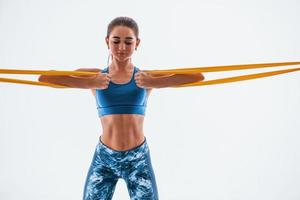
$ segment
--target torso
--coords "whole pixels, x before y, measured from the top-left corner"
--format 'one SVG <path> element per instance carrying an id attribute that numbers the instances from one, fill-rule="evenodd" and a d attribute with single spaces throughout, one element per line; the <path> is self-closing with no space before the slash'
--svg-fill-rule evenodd
<path id="1" fill-rule="evenodd" d="M 143 126 L 144 116 L 135 114 L 115 114 L 113 115 L 109 115 L 101 117 L 100 120 L 103 128 L 102 132 L 101 141 L 103 142 L 113 149 L 118 150 L 125 150 L 130 149 L 142 143 L 144 139 Z"/>
<path id="2" fill-rule="evenodd" d="M 113 115 L 107 115 L 100 118 L 100 121 L 102 126 L 102 130 L 101 141 L 108 146 L 115 150 L 124 151 L 132 148 L 141 144 L 144 140 L 143 124 L 144 120 L 144 116 L 136 114 L 115 114 Z M 131 79 L 132 71 L 126 73 L 126 75 L 122 74 L 118 74 L 110 71 L 109 74 L 112 76 L 111 81 L 115 83 L 120 84 L 127 83 Z M 148 96 L 150 95 L 151 89 L 147 89 Z M 96 90 L 92 89 L 93 94 L 95 95 L 95 91 Z"/>

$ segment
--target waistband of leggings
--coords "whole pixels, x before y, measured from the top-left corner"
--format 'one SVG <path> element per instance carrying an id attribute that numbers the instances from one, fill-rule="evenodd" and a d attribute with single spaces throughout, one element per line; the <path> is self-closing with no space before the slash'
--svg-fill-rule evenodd
<path id="1" fill-rule="evenodd" d="M 148 146 L 146 137 L 144 135 L 144 139 L 142 143 L 137 146 L 134 147 L 130 149 L 122 151 L 113 149 L 102 142 L 101 137 L 100 135 L 99 140 L 99 148 L 101 148 L 101 149 L 106 151 L 107 153 L 114 154 L 120 154 L 137 153 L 141 152 L 146 151 L 148 150 Z"/>

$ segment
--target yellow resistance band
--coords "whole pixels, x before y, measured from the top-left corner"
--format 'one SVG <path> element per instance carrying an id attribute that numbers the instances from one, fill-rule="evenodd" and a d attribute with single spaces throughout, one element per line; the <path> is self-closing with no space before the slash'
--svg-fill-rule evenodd
<path id="1" fill-rule="evenodd" d="M 249 69 L 262 68 L 295 65 L 299 65 L 300 62 L 283 62 L 279 63 L 268 63 L 250 64 L 236 65 L 218 66 L 204 67 L 184 68 L 161 70 L 141 70 L 151 74 L 188 74 L 208 72 L 227 71 Z M 172 87 L 182 87 L 199 86 L 225 83 L 234 82 L 253 79 L 260 78 L 282 74 L 300 70 L 300 68 L 292 68 L 294 69 L 289 69 L 260 73 L 231 77 L 224 78 L 212 80 L 202 81 L 191 83 L 174 86 Z M 69 71 L 43 70 L 27 70 L 5 69 L 0 69 L 0 74 L 27 74 L 50 75 L 75 75 L 79 76 L 88 75 L 95 75 L 100 72 Z M 42 82 L 14 79 L 4 78 L 0 78 L 0 82 L 5 82 L 25 84 L 54 87 L 55 88 L 68 88 L 70 87 L 60 85 Z"/>

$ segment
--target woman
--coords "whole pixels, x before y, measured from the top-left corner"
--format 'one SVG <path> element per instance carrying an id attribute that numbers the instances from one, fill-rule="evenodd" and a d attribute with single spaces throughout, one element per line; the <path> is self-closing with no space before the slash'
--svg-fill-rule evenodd
<path id="1" fill-rule="evenodd" d="M 79 71 L 88 71 L 99 72 L 99 74 L 91 76 L 50 76 L 40 75 L 39 81 L 59 84 L 75 88 L 81 88 L 90 89 L 95 97 L 99 116 L 103 129 L 98 142 L 86 179 L 84 190 L 83 199 L 88 200 L 112 199 L 116 184 L 119 178 L 123 178 L 126 183 L 131 200 L 139 200 L 144 199 L 155 200 L 159 199 L 155 177 L 151 162 L 149 148 L 143 130 L 143 125 L 144 117 L 147 105 L 147 100 L 153 88 L 160 88 L 198 81 L 204 80 L 204 76 L 200 73 L 195 74 L 169 75 L 151 75 L 141 70 L 132 63 L 131 56 L 140 44 L 139 33 L 137 23 L 132 19 L 128 17 L 118 17 L 110 22 L 105 40 L 108 48 L 111 51 L 112 63 L 102 70 L 95 68 L 86 68 L 76 69 Z"/>

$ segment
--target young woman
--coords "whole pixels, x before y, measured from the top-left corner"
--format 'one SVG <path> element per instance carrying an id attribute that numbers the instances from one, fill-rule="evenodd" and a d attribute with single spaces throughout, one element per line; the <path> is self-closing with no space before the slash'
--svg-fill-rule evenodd
<path id="1" fill-rule="evenodd" d="M 151 75 L 141 70 L 131 62 L 131 56 L 138 47 L 140 43 L 138 24 L 131 18 L 127 17 L 117 17 L 110 22 L 105 40 L 113 61 L 102 70 L 95 68 L 86 68 L 76 69 L 79 71 L 87 71 L 100 72 L 96 75 L 90 76 L 49 76 L 41 75 L 38 81 L 53 83 L 67 86 L 75 88 L 81 88 L 90 89 L 95 97 L 98 112 L 101 124 L 103 129 L 98 141 L 90 167 L 87 174 L 83 195 L 83 200 L 107 200 L 112 199 L 116 184 L 119 178 L 123 178 L 126 183 L 131 200 L 157 200 L 159 197 L 154 173 L 152 167 L 149 148 L 143 130 L 143 125 L 144 117 L 147 105 L 147 100 L 153 88 L 160 88 L 198 81 L 204 80 L 204 76 L 200 73 L 195 74 L 159 75 Z"/>

